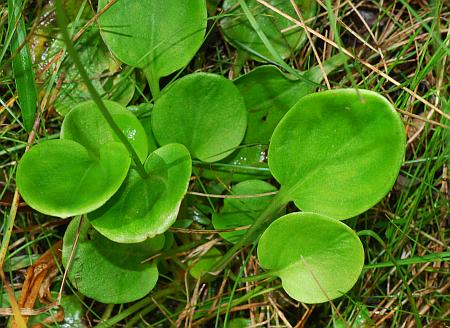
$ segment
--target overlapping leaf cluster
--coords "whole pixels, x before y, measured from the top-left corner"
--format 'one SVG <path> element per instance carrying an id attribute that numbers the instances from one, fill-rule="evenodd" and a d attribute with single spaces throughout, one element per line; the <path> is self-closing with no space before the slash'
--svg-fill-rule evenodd
<path id="1" fill-rule="evenodd" d="M 402 123 L 390 103 L 380 95 L 366 90 L 336 90 L 314 93 L 323 76 L 318 67 L 291 75 L 284 73 L 274 66 L 261 66 L 233 81 L 211 73 L 196 73 L 184 76 L 160 90 L 160 79 L 186 66 L 201 46 L 207 26 L 207 9 L 204 0 L 176 0 L 168 1 L 130 0 L 117 2 L 99 18 L 102 37 L 113 54 L 125 64 L 144 70 L 153 96 L 153 103 L 146 116 L 139 118 L 120 103 L 104 100 L 106 108 L 133 148 L 140 162 L 132 162 L 129 152 L 92 101 L 83 102 L 70 109 L 63 122 L 60 139 L 35 145 L 22 159 L 17 170 L 17 182 L 23 197 L 30 206 L 45 214 L 62 217 L 75 216 L 64 237 L 63 262 L 70 265 L 69 278 L 83 294 L 105 303 L 120 303 L 132 301 L 144 296 L 156 285 L 158 274 L 157 261 L 144 261 L 163 249 L 165 242 L 164 234 L 176 221 L 180 205 L 188 189 L 193 158 L 209 168 L 202 173 L 205 178 L 219 177 L 232 183 L 231 194 L 245 196 L 226 200 L 219 213 L 213 216 L 212 223 L 217 230 L 249 226 L 248 230 L 221 233 L 222 237 L 234 245 L 223 257 L 217 249 L 211 250 L 207 260 L 194 265 L 191 274 L 200 279 L 209 271 L 218 273 L 240 248 L 258 241 L 258 257 L 262 268 L 281 278 L 285 291 L 298 301 L 320 303 L 340 296 L 351 288 L 359 277 L 364 261 L 364 250 L 356 233 L 340 221 L 358 215 L 373 206 L 387 194 L 395 181 L 403 158 L 405 139 Z M 248 57 L 262 61 L 272 59 L 236 1 L 225 1 L 226 15 L 221 24 L 227 39 Z M 297 30 L 286 36 L 279 32 L 287 22 L 271 15 L 254 0 L 247 4 L 283 59 L 294 53 L 305 42 L 305 36 Z M 344 63 L 345 57 L 338 55 L 324 63 L 323 72 L 330 72 Z M 313 2 L 297 1 L 307 18 L 315 15 Z M 286 204 L 292 201 L 302 211 L 284 215 Z M 272 176 L 279 184 L 279 188 L 265 181 Z M 99 11 L 108 4 L 106 0 L 99 0 Z M 72 257 L 72 247 L 78 234 L 78 244 Z M 241 168 L 237 171 L 225 169 L 228 165 Z M 289 0 L 285 2 L 286 10 L 293 10 Z M 263 194 L 257 198 L 243 197 L 253 194 Z M 268 164 L 262 155 L 268 153 Z"/>

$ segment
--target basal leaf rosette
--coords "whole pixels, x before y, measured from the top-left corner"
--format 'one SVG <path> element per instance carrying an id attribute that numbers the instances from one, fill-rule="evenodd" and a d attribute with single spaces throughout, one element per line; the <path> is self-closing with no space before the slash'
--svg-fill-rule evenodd
<path id="1" fill-rule="evenodd" d="M 148 174 L 147 178 L 143 178 L 132 168 L 119 191 L 102 207 L 96 211 L 88 214 L 88 218 L 95 229 L 108 238 L 116 242 L 125 243 L 136 243 L 155 236 L 164 232 L 175 222 L 181 202 L 187 190 L 191 173 L 191 159 L 188 151 L 182 144 L 169 144 L 154 151 L 147 159 L 144 164 L 145 169 Z"/>
<path id="2" fill-rule="evenodd" d="M 221 76 L 207 73 L 196 73 L 184 77 L 178 80 L 172 85 L 156 100 L 152 115 L 152 129 L 157 142 L 161 145 L 172 143 L 179 143 L 185 145 L 190 152 L 192 157 L 207 162 L 214 162 L 224 158 L 231 153 L 243 140 L 247 124 L 247 115 L 243 99 L 235 85 L 230 81 Z"/>
<path id="3" fill-rule="evenodd" d="M 259 240 L 257 252 L 260 264 L 264 269 L 269 270 L 272 274 L 281 278 L 284 290 L 293 298 L 304 303 L 322 303 L 340 297 L 351 289 L 356 282 L 362 270 L 364 262 L 364 250 L 361 242 L 355 232 L 343 223 L 332 218 L 313 213 L 291 213 L 276 220 L 268 227 Z"/>
<path id="4" fill-rule="evenodd" d="M 116 243 L 104 237 L 91 227 L 87 220 L 82 220 L 80 228 L 80 232 L 76 247 L 73 253 L 68 273 L 68 278 L 81 293 L 100 302 L 110 304 L 117 304 L 131 302 L 141 298 L 148 294 L 154 287 L 158 279 L 158 270 L 155 262 L 142 262 L 163 248 L 164 242 L 164 234 L 137 244 L 126 244 Z M 62 259 L 63 264 L 67 269 L 80 222 L 80 217 L 71 221 L 64 236 L 63 242 Z"/>
<path id="5" fill-rule="evenodd" d="M 272 174 L 281 185 L 281 193 L 293 201 L 301 210 L 314 212 L 340 219 L 346 219 L 362 213 L 376 204 L 390 191 L 397 177 L 403 160 L 405 149 L 405 132 L 401 119 L 387 99 L 377 93 L 366 90 L 344 89 L 326 91 L 305 96 L 284 116 L 274 131 L 269 148 L 269 167 Z"/>

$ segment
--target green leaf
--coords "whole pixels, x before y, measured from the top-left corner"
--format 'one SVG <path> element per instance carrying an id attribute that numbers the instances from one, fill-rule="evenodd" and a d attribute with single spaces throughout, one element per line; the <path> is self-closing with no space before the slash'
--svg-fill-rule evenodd
<path id="1" fill-rule="evenodd" d="M 30 254 L 28 255 L 21 255 L 15 256 L 11 258 L 6 258 L 3 267 L 4 272 L 14 271 L 26 268 L 30 266 L 36 261 L 40 258 L 40 254 Z"/>
<path id="2" fill-rule="evenodd" d="M 88 217 L 95 229 L 108 238 L 114 241 L 124 243 L 131 243 L 140 242 L 148 238 L 164 232 L 175 222 L 181 201 L 187 190 L 191 173 L 191 160 L 188 150 L 180 144 L 170 144 L 158 149 L 151 154 L 143 165 L 148 173 L 148 177 L 144 181 L 135 170 L 131 169 L 121 188 L 106 205 L 94 212 L 89 214 Z"/>
<path id="3" fill-rule="evenodd" d="M 110 241 L 91 228 L 88 222 L 82 221 L 80 229 L 80 233 L 70 266 L 68 276 L 73 285 L 83 294 L 100 302 L 117 304 L 135 301 L 149 293 L 156 284 L 158 277 L 158 271 L 155 262 L 142 262 L 163 248 L 164 242 L 164 234 L 137 244 L 121 244 Z M 67 268 L 69 259 L 80 222 L 80 218 L 75 218 L 69 225 L 64 236 L 63 242 L 62 259 L 63 265 Z"/>
<path id="4" fill-rule="evenodd" d="M 381 95 L 367 90 L 343 89 L 312 94 L 304 97 L 286 114 L 274 131 L 269 149 L 269 166 L 272 174 L 282 186 L 280 191 L 304 211 L 311 211 L 341 219 L 350 218 L 367 210 L 377 203 L 389 192 L 397 177 L 405 151 L 405 134 L 402 122 L 392 105 Z"/>
<path id="5" fill-rule="evenodd" d="M 238 78 L 234 82 L 243 96 L 248 113 L 248 126 L 243 144 L 259 144 L 268 145 L 270 139 L 275 128 L 282 118 L 302 97 L 314 92 L 317 88 L 317 84 L 323 80 L 323 74 L 319 66 L 315 66 L 304 72 L 298 72 L 303 75 L 303 79 L 298 79 L 291 75 L 282 72 L 275 66 L 268 65 L 258 67 L 250 72 Z M 322 63 L 324 71 L 328 74 L 340 66 L 347 61 L 347 57 L 343 55 L 336 55 Z"/>
<path id="6" fill-rule="evenodd" d="M 81 144 L 94 154 L 98 153 L 100 147 L 107 143 L 119 141 L 119 139 L 109 125 L 93 101 L 86 101 L 73 108 L 66 116 L 63 122 L 61 130 L 61 139 L 73 140 Z M 141 161 L 144 161 L 148 153 L 148 146 L 146 133 L 142 125 L 136 117 L 123 106 L 115 102 L 103 100 L 105 105 L 115 121 L 135 149 Z"/>
<path id="7" fill-rule="evenodd" d="M 261 66 L 246 74 L 237 79 L 235 83 L 244 98 L 246 107 L 248 111 L 248 127 L 244 142 L 246 144 L 263 144 L 267 145 L 277 124 L 293 105 L 302 97 L 313 92 L 316 87 L 302 80 L 295 79 L 282 72 L 276 66 Z"/>
<path id="8" fill-rule="evenodd" d="M 193 265 L 192 266 L 189 271 L 192 277 L 196 279 L 200 279 L 202 275 L 208 272 L 209 270 L 214 264 L 220 258 L 222 254 L 221 253 L 218 249 L 213 247 L 213 248 L 209 249 L 197 262 L 190 261 L 188 265 Z"/>
<path id="9" fill-rule="evenodd" d="M 128 74 L 126 70 L 115 75 L 111 78 L 107 80 L 103 86 L 105 90 L 104 98 L 115 101 L 125 106 L 133 99 L 134 94 L 137 84 L 134 72 Z"/>
<path id="10" fill-rule="evenodd" d="M 224 158 L 232 152 L 241 142 L 244 136 L 247 122 L 245 105 L 239 92 L 232 82 L 220 76 L 206 73 L 196 73 L 184 77 L 178 80 L 156 101 L 152 114 L 152 126 L 154 135 L 159 144 L 163 145 L 174 142 L 183 144 L 189 149 L 192 157 L 207 162 L 213 162 Z"/>
<path id="11" fill-rule="evenodd" d="M 86 328 L 88 327 L 83 318 L 86 312 L 86 307 L 83 305 L 81 296 L 76 294 L 68 295 L 63 294 L 60 303 L 59 307 L 51 309 L 47 312 L 30 317 L 28 324 L 29 327 L 43 327 L 43 320 L 51 320 L 52 324 L 46 323 L 44 327 L 51 328 Z M 55 300 L 58 296 L 58 292 L 52 291 L 51 295 Z M 63 310 L 64 318 L 60 320 L 61 309 Z M 44 306 L 35 305 L 35 309 L 40 309 Z"/>
<path id="12" fill-rule="evenodd" d="M 27 40 L 27 33 L 23 17 L 21 13 L 22 6 L 22 0 L 8 0 L 8 23 L 10 27 L 8 30 L 15 26 L 15 30 L 11 42 L 11 53 L 15 55 L 12 59 L 12 67 L 14 75 L 20 106 L 23 122 L 26 131 L 30 132 L 33 128 L 36 113 L 37 103 L 37 92 L 30 51 Z"/>
<path id="13" fill-rule="evenodd" d="M 121 143 L 107 143 L 99 147 L 98 157 L 93 157 L 82 144 L 69 140 L 50 140 L 32 147 L 20 160 L 17 170 L 16 181 L 22 196 L 29 206 L 45 214 L 61 217 L 68 217 L 93 211 L 103 205 L 119 188 L 127 174 L 131 160 L 127 151 Z"/>
<path id="14" fill-rule="evenodd" d="M 257 217 L 261 214 L 271 201 L 273 199 L 273 195 L 251 198 L 225 198 L 223 206 L 219 213 L 214 213 L 212 217 L 212 221 L 214 228 L 218 230 L 238 228 L 245 226 L 252 225 Z M 233 186 L 231 194 L 236 196 L 241 195 L 254 195 L 276 191 L 276 188 L 270 184 L 266 182 L 258 180 L 247 180 Z M 237 243 L 246 232 L 246 230 L 239 230 L 237 231 L 220 233 L 221 237 L 232 243 Z"/>
<path id="15" fill-rule="evenodd" d="M 341 296 L 354 286 L 362 270 L 364 262 L 364 250 L 361 242 L 354 231 L 340 221 L 314 213 L 291 213 L 280 218 L 272 223 L 263 234 L 259 240 L 257 252 L 261 267 L 271 271 L 275 275 L 281 278 L 284 290 L 293 298 L 304 303 L 321 303 Z"/>
<path id="16" fill-rule="evenodd" d="M 312 67 L 307 71 L 298 73 L 303 75 L 303 80 L 282 72 L 275 66 L 268 65 L 258 67 L 249 73 L 242 76 L 234 81 L 244 99 L 248 114 L 248 124 L 246 134 L 243 141 L 243 145 L 232 154 L 221 161 L 225 166 L 215 166 L 203 172 L 204 177 L 212 179 L 217 177 L 224 181 L 240 181 L 250 179 L 262 179 L 270 177 L 269 171 L 266 159 L 270 139 L 276 126 L 282 118 L 300 98 L 315 91 L 316 87 L 315 83 L 320 83 L 323 78 L 323 73 L 319 66 Z M 323 70 L 328 74 L 347 61 L 347 56 L 338 54 L 323 63 Z"/>
<path id="17" fill-rule="evenodd" d="M 294 28 L 284 32 L 281 31 L 294 25 L 293 23 L 254 0 L 245 1 L 256 20 L 256 21 L 274 48 L 282 58 L 286 58 L 294 54 L 306 41 L 306 35 L 302 28 Z M 225 0 L 222 7 L 226 14 L 224 18 L 220 21 L 223 31 L 228 41 L 234 46 L 243 50 L 251 49 L 254 52 L 272 60 L 274 59 L 249 22 L 239 4 L 239 0 Z M 314 16 L 316 12 L 316 2 L 311 0 L 295 0 L 296 3 L 305 20 Z M 268 0 L 267 2 L 292 17 L 297 17 L 295 10 L 289 0 L 282 1 L 278 0 Z M 257 60 L 266 61 L 262 58 L 254 55 L 252 57 Z"/>
<path id="18" fill-rule="evenodd" d="M 151 80 L 158 81 L 160 77 L 170 74 L 188 64 L 202 44 L 205 33 L 207 20 L 206 4 L 204 0 L 177 0 L 165 1 L 143 0 L 129 0 L 125 1 L 118 1 L 101 15 L 98 20 L 103 38 L 108 46 L 118 59 L 129 65 L 144 69 L 147 75 L 151 75 Z M 110 1 L 107 0 L 99 0 L 98 12 Z"/>

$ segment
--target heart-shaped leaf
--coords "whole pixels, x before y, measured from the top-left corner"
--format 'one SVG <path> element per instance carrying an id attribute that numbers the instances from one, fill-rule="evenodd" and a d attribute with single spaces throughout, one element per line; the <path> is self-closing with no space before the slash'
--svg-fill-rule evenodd
<path id="1" fill-rule="evenodd" d="M 68 276 L 73 285 L 83 294 L 100 302 L 117 304 L 135 301 L 149 293 L 156 284 L 158 277 L 158 271 L 155 262 L 147 263 L 141 262 L 153 255 L 164 246 L 164 234 L 137 244 L 121 244 L 110 241 L 91 228 L 88 222 L 82 221 L 80 229 L 80 233 L 70 266 Z M 80 218 L 75 218 L 69 225 L 64 236 L 62 255 L 63 266 L 67 267 L 80 221 Z"/>
<path id="2" fill-rule="evenodd" d="M 272 174 L 282 186 L 280 192 L 295 203 L 302 211 L 311 211 L 341 219 L 345 219 L 359 214 L 372 207 L 387 194 L 396 180 L 405 153 L 405 134 L 403 124 L 391 104 L 383 97 L 377 93 L 365 90 L 343 89 L 312 94 L 304 97 L 286 114 L 274 131 L 269 149 L 269 166 Z"/>
<path id="3" fill-rule="evenodd" d="M 165 1 L 143 0 L 129 0 L 125 1 L 119 1 L 106 10 L 98 19 L 103 37 L 108 46 L 118 59 L 129 65 L 143 69 L 147 76 L 157 83 L 160 77 L 165 76 L 187 65 L 202 44 L 206 28 L 207 18 L 206 4 L 204 0 L 175 0 Z M 108 4 L 109 0 L 99 0 L 98 11 L 100 11 Z"/>
<path id="4" fill-rule="evenodd" d="M 23 156 L 18 165 L 16 179 L 21 195 L 28 204 L 35 209 L 45 214 L 61 217 L 67 217 L 82 214 L 95 210 L 104 204 L 119 188 L 127 174 L 131 160 L 127 151 L 121 143 L 105 143 L 99 147 L 97 155 L 93 156 L 79 143 L 69 140 L 51 140 L 34 146 Z"/>
<path id="5" fill-rule="evenodd" d="M 66 116 L 63 122 L 61 130 L 61 139 L 67 139 L 76 141 L 85 147 L 95 155 L 102 145 L 119 140 L 116 135 L 102 115 L 93 101 L 86 101 L 73 108 Z M 138 155 L 141 161 L 144 161 L 148 153 L 147 137 L 144 128 L 134 114 L 118 103 L 104 100 L 104 103 L 116 123 L 128 139 Z"/>
<path id="6" fill-rule="evenodd" d="M 159 144 L 163 145 L 174 142 L 183 144 L 190 150 L 192 157 L 207 162 L 214 162 L 226 157 L 240 144 L 244 136 L 247 122 L 245 105 L 239 91 L 232 82 L 220 76 L 206 73 L 196 73 L 184 77 L 176 81 L 156 102 L 152 114 L 152 126 L 155 137 Z"/>
<path id="7" fill-rule="evenodd" d="M 121 188 L 107 204 L 96 211 L 89 214 L 88 218 L 96 230 L 113 241 L 124 243 L 136 243 L 164 232 L 175 222 L 181 201 L 186 193 L 191 173 L 191 159 L 188 151 L 182 144 L 171 144 L 160 148 L 153 152 L 143 164 L 149 176 L 143 180 L 135 170 L 131 169 Z"/>
<path id="8" fill-rule="evenodd" d="M 304 32 L 301 28 L 291 28 L 289 31 L 283 32 L 284 29 L 292 27 L 292 22 L 269 9 L 255 0 L 247 0 L 246 2 L 257 23 L 274 48 L 282 58 L 286 58 L 290 56 L 306 42 L 306 36 Z M 221 21 L 222 29 L 228 41 L 236 47 L 245 50 L 249 49 L 269 59 L 274 59 L 251 25 L 239 4 L 239 0 L 225 0 L 222 7 L 226 14 Z M 316 11 L 316 2 L 313 0 L 296 0 L 295 3 L 305 19 L 313 17 Z M 289 0 L 268 0 L 267 2 L 283 12 L 293 17 L 297 17 L 296 11 Z M 254 55 L 253 59 L 264 61 L 262 58 Z"/>
<path id="9" fill-rule="evenodd" d="M 261 214 L 271 201 L 274 195 L 268 195 L 268 196 L 249 198 L 226 198 L 224 201 L 224 205 L 219 213 L 214 213 L 212 217 L 212 221 L 214 228 L 218 230 L 238 228 L 246 226 L 252 225 L 257 217 Z M 232 195 L 236 196 L 243 195 L 254 195 L 272 192 L 276 191 L 276 188 L 270 184 L 266 182 L 258 180 L 247 180 L 235 185 L 232 189 Z M 238 231 L 226 232 L 221 232 L 220 236 L 230 242 L 235 243 L 239 241 L 242 236 L 246 233 L 246 230 L 236 230 Z"/>
<path id="10" fill-rule="evenodd" d="M 314 213 L 291 213 L 280 218 L 272 223 L 263 234 L 259 240 L 257 252 L 259 261 L 261 266 L 281 278 L 284 290 L 293 298 L 304 303 L 321 303 L 341 296 L 354 286 L 362 270 L 364 262 L 364 250 L 361 242 L 355 232 L 343 223 L 337 220 Z"/>

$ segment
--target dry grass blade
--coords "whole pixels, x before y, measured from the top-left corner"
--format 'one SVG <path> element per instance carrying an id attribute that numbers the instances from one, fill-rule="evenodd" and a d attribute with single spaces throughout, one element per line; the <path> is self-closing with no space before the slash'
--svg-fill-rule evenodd
<path id="1" fill-rule="evenodd" d="M 59 241 L 54 245 L 41 256 L 36 263 L 27 269 L 25 282 L 24 282 L 18 304 L 20 308 L 32 309 L 33 308 L 38 297 L 42 303 L 46 300 L 51 300 L 50 287 L 53 278 L 57 275 L 59 265 L 60 267 L 62 241 Z M 16 320 L 11 323 L 11 328 L 17 328 L 18 324 Z M 28 316 L 24 316 L 24 321 L 28 322 Z"/>
<path id="2" fill-rule="evenodd" d="M 0 271 L 0 276 L 4 286 L 8 294 L 11 306 L 11 308 L 7 309 L 8 311 L 9 312 L 5 315 L 13 315 L 18 327 L 21 328 L 26 328 L 26 324 L 21 312 L 18 304 L 15 298 L 14 293 L 10 285 L 6 280 L 4 273 L 1 269 Z M 2 314 L 3 309 L 0 309 L 0 314 Z"/>

